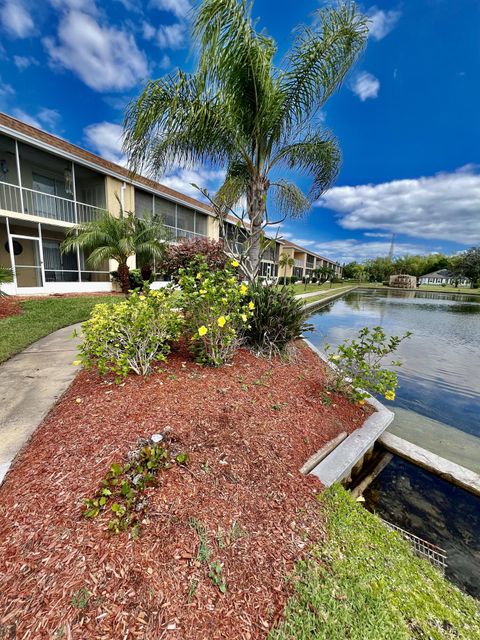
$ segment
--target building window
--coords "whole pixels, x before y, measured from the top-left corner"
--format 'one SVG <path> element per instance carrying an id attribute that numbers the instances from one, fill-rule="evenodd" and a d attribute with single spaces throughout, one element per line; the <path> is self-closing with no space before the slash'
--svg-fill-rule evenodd
<path id="1" fill-rule="evenodd" d="M 193 232 L 195 231 L 195 212 L 192 210 L 177 204 L 177 225 L 176 225 L 178 229 Z"/>
<path id="2" fill-rule="evenodd" d="M 208 216 L 197 211 L 195 213 L 195 233 L 206 236 L 208 235 Z"/>
<path id="3" fill-rule="evenodd" d="M 138 217 L 142 217 L 146 214 L 152 215 L 154 210 L 153 195 L 146 192 L 135 189 L 135 215 Z"/>

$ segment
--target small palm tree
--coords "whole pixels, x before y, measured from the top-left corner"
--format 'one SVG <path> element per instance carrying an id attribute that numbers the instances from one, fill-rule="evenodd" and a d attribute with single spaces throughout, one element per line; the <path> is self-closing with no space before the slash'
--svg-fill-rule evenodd
<path id="1" fill-rule="evenodd" d="M 2 292 L 1 288 L 2 284 L 12 283 L 13 279 L 13 272 L 11 268 L 3 266 L 0 265 L 0 296 L 4 296 L 8 295 L 4 292 Z"/>
<path id="2" fill-rule="evenodd" d="M 277 224 L 287 216 L 297 216 L 307 211 L 336 178 L 340 163 L 340 150 L 333 136 L 323 128 L 320 110 L 338 88 L 365 46 L 368 34 L 367 19 L 357 11 L 353 3 L 344 3 L 335 8 L 329 6 L 316 12 L 314 27 L 299 26 L 294 41 L 281 66 L 273 64 L 278 45 L 262 31 L 257 31 L 251 16 L 252 4 L 244 0 L 202 0 L 193 21 L 193 38 L 199 53 L 197 70 L 191 75 L 182 71 L 148 82 L 142 94 L 129 106 L 124 123 L 124 146 L 132 170 L 147 169 L 156 175 L 173 166 L 190 166 L 203 163 L 227 169 L 226 179 L 216 196 L 216 202 L 227 209 L 245 198 L 248 218 L 251 224 L 251 238 L 244 272 L 252 280 L 258 273 L 261 256 L 261 237 L 265 224 Z M 307 197 L 284 173 L 295 169 L 313 179 Z M 272 209 L 278 212 L 278 220 L 272 220 L 267 209 L 267 200 Z"/>
<path id="3" fill-rule="evenodd" d="M 128 259 L 135 255 L 144 261 L 163 257 L 167 236 L 161 220 L 150 216 L 139 218 L 132 212 L 124 212 L 121 207 L 119 218 L 115 217 L 109 211 L 102 211 L 96 220 L 78 225 L 69 230 L 62 246 L 62 251 L 65 253 L 77 248 L 90 253 L 86 261 L 94 267 L 99 266 L 107 260 L 112 259 L 118 262 L 118 275 L 123 293 L 128 293 L 129 287 L 129 267 L 127 263 Z"/>
<path id="4" fill-rule="evenodd" d="M 282 253 L 279 259 L 279 267 L 284 269 L 284 286 L 286 283 L 286 274 L 287 268 L 292 267 L 296 264 L 294 258 L 289 255 L 285 253 Z"/>

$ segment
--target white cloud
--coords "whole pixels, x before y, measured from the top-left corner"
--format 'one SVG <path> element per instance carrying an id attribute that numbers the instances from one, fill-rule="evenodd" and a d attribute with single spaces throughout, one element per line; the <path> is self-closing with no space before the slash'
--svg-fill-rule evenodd
<path id="1" fill-rule="evenodd" d="M 337 187 L 332 188 L 317 202 L 315 206 L 326 207 L 338 213 L 340 226 L 349 229 L 378 229 L 416 237 L 453 241 L 463 244 L 471 244 L 480 243 L 480 217 L 479 213 L 480 193 L 480 176 L 477 166 L 468 165 L 452 173 L 439 173 L 433 176 L 391 181 L 387 183 Z"/>
<path id="2" fill-rule="evenodd" d="M 149 72 L 145 54 L 138 49 L 133 35 L 114 27 L 102 26 L 91 16 L 78 11 L 71 11 L 61 18 L 58 33 L 58 43 L 50 38 L 44 38 L 44 44 L 49 54 L 52 65 L 67 69 L 78 75 L 83 82 L 96 91 L 119 91 L 131 88 Z"/>
<path id="3" fill-rule="evenodd" d="M 163 55 L 158 65 L 160 69 L 165 70 L 171 67 L 172 63 L 170 58 L 167 54 Z"/>
<path id="4" fill-rule="evenodd" d="M 204 201 L 204 199 L 199 190 L 192 186 L 192 183 L 199 187 L 208 189 L 211 194 L 214 194 L 225 178 L 225 170 L 220 170 L 200 168 L 201 169 L 184 169 L 176 171 L 159 178 L 159 182 L 164 185 L 190 196 Z"/>
<path id="5" fill-rule="evenodd" d="M 350 85 L 351 90 L 359 97 L 362 102 L 369 98 L 377 98 L 380 87 L 380 81 L 375 76 L 368 72 L 364 71 L 355 75 L 352 79 Z"/>
<path id="6" fill-rule="evenodd" d="M 396 10 L 390 10 L 386 11 L 378 9 L 375 5 L 368 10 L 367 15 L 370 21 L 368 26 L 371 37 L 378 41 L 387 36 L 393 29 L 396 25 L 401 15 L 401 12 Z"/>
<path id="7" fill-rule="evenodd" d="M 42 108 L 34 114 L 25 112 L 25 111 L 19 108 L 15 108 L 12 112 L 13 116 L 26 123 L 37 128 L 53 132 L 55 132 L 61 120 L 61 115 L 57 110 L 46 108 Z"/>
<path id="8" fill-rule="evenodd" d="M 142 26 L 143 38 L 148 41 L 152 39 L 155 35 L 156 33 L 156 29 L 149 23 L 145 21 L 142 24 Z"/>
<path id="9" fill-rule="evenodd" d="M 32 34 L 34 30 L 34 23 L 32 18 L 21 2 L 17 0 L 16 1 L 8 0 L 0 5 L 0 21 L 5 30 L 13 37 L 21 38 L 25 38 Z"/>
<path id="10" fill-rule="evenodd" d="M 0 78 L 0 97 L 4 97 L 11 96 L 15 94 L 15 90 L 14 89 L 10 84 L 3 82 L 1 76 Z"/>
<path id="11" fill-rule="evenodd" d="M 109 122 L 102 122 L 89 125 L 84 129 L 85 138 L 88 146 L 101 156 L 106 159 L 119 164 L 126 165 L 126 158 L 122 151 L 122 139 L 123 131 L 122 126 Z"/>
<path id="12" fill-rule="evenodd" d="M 387 256 L 390 249 L 390 242 L 372 241 L 374 242 L 365 242 L 355 239 L 347 239 L 343 240 L 335 240 L 316 244 L 314 250 L 322 255 L 343 263 L 347 263 L 354 260 L 361 262 L 367 259 L 382 256 Z M 398 256 L 410 254 L 424 253 L 426 251 L 425 247 L 418 245 L 406 243 L 395 243 L 394 255 Z"/>
<path id="13" fill-rule="evenodd" d="M 367 237 L 382 238 L 387 238 L 391 237 L 391 234 L 389 233 L 373 232 L 365 232 L 363 235 Z"/>
<path id="14" fill-rule="evenodd" d="M 175 23 L 170 25 L 161 25 L 158 30 L 157 35 L 157 43 L 162 48 L 178 49 L 184 47 L 186 36 L 186 26 L 182 23 Z"/>
<path id="15" fill-rule="evenodd" d="M 182 19 L 186 18 L 191 11 L 192 8 L 190 2 L 187 0 L 152 0 L 151 5 L 163 11 L 169 12 L 174 14 L 178 18 Z"/>
<path id="16" fill-rule="evenodd" d="M 51 5 L 55 8 L 59 10 L 73 10 L 82 11 L 90 13 L 94 15 L 98 14 L 98 10 L 95 3 L 95 0 L 49 0 Z"/>
<path id="17" fill-rule="evenodd" d="M 19 56 L 15 55 L 13 58 L 14 63 L 19 70 L 24 70 L 29 67 L 39 65 L 39 61 L 34 58 L 29 56 Z"/>

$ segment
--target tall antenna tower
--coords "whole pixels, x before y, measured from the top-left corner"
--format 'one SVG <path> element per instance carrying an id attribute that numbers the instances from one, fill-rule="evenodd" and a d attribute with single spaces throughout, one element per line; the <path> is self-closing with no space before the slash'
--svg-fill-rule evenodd
<path id="1" fill-rule="evenodd" d="M 388 255 L 388 259 L 392 262 L 394 251 L 395 242 L 394 244 L 395 239 L 395 235 L 393 232 L 391 239 L 390 249 Z"/>

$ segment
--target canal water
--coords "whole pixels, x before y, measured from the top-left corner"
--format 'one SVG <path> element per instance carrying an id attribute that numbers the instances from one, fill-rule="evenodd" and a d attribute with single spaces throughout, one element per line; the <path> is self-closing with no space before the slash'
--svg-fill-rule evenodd
<path id="1" fill-rule="evenodd" d="M 327 343 L 333 346 L 355 336 L 360 327 L 381 325 L 388 334 L 399 335 L 411 330 L 413 336 L 401 344 L 397 354 L 403 365 L 398 369 L 399 383 L 396 400 L 388 404 L 395 412 L 395 419 L 389 431 L 451 460 L 480 473 L 480 297 L 454 294 L 359 289 L 333 301 L 313 314 L 308 321 L 316 328 L 309 338 L 321 350 Z M 394 456 L 392 461 L 365 492 L 367 507 L 399 526 L 446 549 L 448 554 L 447 576 L 471 594 L 480 597 L 480 499 Z"/>

